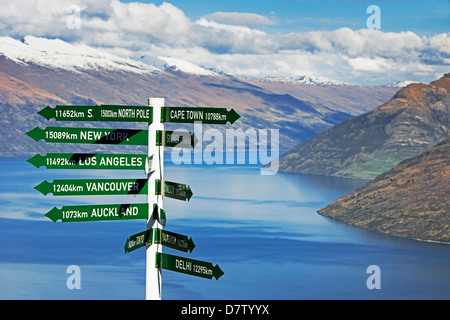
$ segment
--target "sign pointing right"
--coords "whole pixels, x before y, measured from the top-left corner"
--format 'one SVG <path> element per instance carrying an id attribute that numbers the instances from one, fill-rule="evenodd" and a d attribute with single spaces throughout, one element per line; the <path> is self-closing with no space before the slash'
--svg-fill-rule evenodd
<path id="1" fill-rule="evenodd" d="M 206 262 L 185 258 L 167 254 L 156 252 L 156 267 L 164 269 L 187 274 L 195 276 L 200 277 L 211 279 L 214 277 L 217 281 L 224 273 L 217 264 L 215 267 L 211 262 Z"/>
<path id="2" fill-rule="evenodd" d="M 182 184 L 163 180 L 155 179 L 155 192 L 157 195 L 160 194 L 167 197 L 184 201 L 187 200 L 189 201 L 193 194 L 189 186 Z"/>
<path id="3" fill-rule="evenodd" d="M 167 247 L 177 250 L 185 252 L 191 252 L 195 247 L 193 240 L 187 236 L 157 228 L 151 228 L 153 229 L 146 230 L 128 237 L 124 246 L 125 253 L 128 253 L 141 247 L 148 245 L 152 245 L 152 243 L 161 244 Z"/>
<path id="4" fill-rule="evenodd" d="M 233 108 L 229 111 L 225 108 L 196 107 L 161 107 L 161 122 L 180 123 L 193 123 L 197 121 L 207 124 L 225 124 L 229 121 L 232 125 L 240 116 Z"/>

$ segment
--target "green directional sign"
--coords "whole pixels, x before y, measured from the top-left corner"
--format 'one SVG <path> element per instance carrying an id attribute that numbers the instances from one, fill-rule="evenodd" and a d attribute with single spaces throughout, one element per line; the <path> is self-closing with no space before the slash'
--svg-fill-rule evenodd
<path id="1" fill-rule="evenodd" d="M 159 243 L 167 247 L 185 252 L 191 252 L 195 247 L 193 240 L 187 236 L 179 234 L 162 229 L 154 229 L 154 242 L 155 244 Z"/>
<path id="2" fill-rule="evenodd" d="M 156 130 L 156 145 L 159 146 L 175 147 L 186 148 L 194 148 L 198 141 L 197 137 L 192 133 L 181 131 L 166 131 Z"/>
<path id="3" fill-rule="evenodd" d="M 176 256 L 162 253 L 156 253 L 156 267 L 168 270 L 187 274 L 191 275 L 211 279 L 215 277 L 217 281 L 224 273 L 217 264 L 216 266 L 209 262 L 205 262 Z"/>
<path id="4" fill-rule="evenodd" d="M 44 129 L 37 127 L 25 133 L 36 141 L 43 139 L 47 142 L 66 143 L 104 144 L 138 145 L 148 145 L 148 130 L 116 129 L 103 129 L 81 128 L 48 127 Z"/>
<path id="5" fill-rule="evenodd" d="M 193 240 L 187 236 L 171 232 L 161 229 L 152 228 L 152 229 L 141 232 L 133 235 L 127 238 L 124 248 L 126 253 L 128 253 L 139 248 L 143 247 L 147 245 L 157 244 L 161 244 L 167 247 L 185 252 L 191 252 L 195 247 Z"/>
<path id="6" fill-rule="evenodd" d="M 152 243 L 153 233 L 153 229 L 143 231 L 128 237 L 124 246 L 125 252 L 126 253 L 128 253 L 144 246 L 153 244 Z"/>
<path id="7" fill-rule="evenodd" d="M 63 222 L 99 221 L 110 220 L 142 219 L 148 219 L 148 204 L 112 204 L 108 205 L 91 205 L 69 206 L 63 206 L 61 210 L 55 207 L 44 215 L 55 222 L 60 219 Z"/>
<path id="8" fill-rule="evenodd" d="M 26 161 L 38 168 L 44 166 L 48 169 L 136 169 L 145 169 L 146 155 L 118 154 L 105 154 L 83 153 L 49 153 L 44 156 L 37 154 Z"/>
<path id="9" fill-rule="evenodd" d="M 55 180 L 51 182 L 44 181 L 34 188 L 45 195 L 51 192 L 54 196 L 99 195 L 124 195 L 128 194 L 132 195 L 139 194 L 148 194 L 148 179 L 72 179 L 70 180 Z"/>
<path id="10" fill-rule="evenodd" d="M 161 107 L 161 122 L 180 123 L 188 123 L 201 122 L 207 124 L 225 124 L 229 121 L 231 125 L 232 124 L 241 117 L 232 109 L 229 111 L 225 108 L 193 107 Z"/>
<path id="11" fill-rule="evenodd" d="M 185 199 L 189 201 L 193 194 L 189 186 L 184 185 L 186 184 L 181 184 L 173 182 L 156 179 L 155 182 L 155 195 L 161 195 L 172 198 L 185 201 Z"/>
<path id="12" fill-rule="evenodd" d="M 146 106 L 135 106 L 113 105 L 81 106 L 64 106 L 58 105 L 53 108 L 48 106 L 37 113 L 49 120 L 53 118 L 59 121 L 110 121 L 133 122 L 153 122 L 153 116 L 152 107 Z"/>

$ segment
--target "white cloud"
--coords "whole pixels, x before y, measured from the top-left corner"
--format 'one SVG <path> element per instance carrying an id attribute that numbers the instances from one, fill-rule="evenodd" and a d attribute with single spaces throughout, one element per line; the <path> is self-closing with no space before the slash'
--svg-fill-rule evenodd
<path id="1" fill-rule="evenodd" d="M 17 38 L 29 35 L 62 39 L 95 47 L 113 53 L 139 59 L 144 55 L 150 61 L 152 57 L 162 56 L 183 59 L 200 65 L 213 67 L 238 76 L 263 77 L 268 75 L 283 76 L 297 76 L 303 73 L 323 76 L 347 82 L 370 84 L 386 83 L 405 79 L 419 81 L 432 81 L 436 74 L 442 74 L 450 71 L 450 33 L 424 37 L 408 31 L 396 33 L 365 29 L 355 30 L 346 27 L 330 31 L 315 31 L 280 34 L 272 34 L 260 29 L 263 25 L 267 28 L 276 22 L 271 18 L 251 13 L 227 12 L 215 12 L 193 22 L 182 10 L 167 2 L 157 5 L 150 3 L 123 3 L 117 0 L 41 0 L 31 2 L 27 0 L 0 0 L 0 34 Z M 81 9 L 81 29 L 69 29 L 66 25 L 69 14 L 66 9 L 74 4 Z"/>
<path id="2" fill-rule="evenodd" d="M 346 59 L 348 63 L 354 71 L 363 71 L 379 73 L 381 72 L 385 72 L 389 70 L 393 62 L 383 58 L 377 57 L 372 59 L 370 58 L 358 57 L 356 58 L 348 58 Z"/>
<path id="3" fill-rule="evenodd" d="M 245 26 L 239 26 L 223 24 L 207 20 L 206 18 L 202 18 L 195 22 L 195 39 L 193 34 L 192 39 L 195 43 L 199 44 L 213 52 L 222 53 L 264 53 L 273 52 L 276 48 L 276 44 L 273 40 L 273 38 L 263 31 L 257 29 L 253 29 Z"/>
<path id="4" fill-rule="evenodd" d="M 231 24 L 236 25 L 255 26 L 268 25 L 276 25 L 277 23 L 273 20 L 261 15 L 253 13 L 228 12 L 227 12 L 216 12 L 205 16 L 208 20 L 212 20 L 218 22 L 222 22 Z"/>
<path id="5" fill-rule="evenodd" d="M 190 30 L 191 21 L 185 15 L 182 11 L 171 4 L 165 2 L 158 6 L 151 4 L 133 2 L 129 3 L 122 3 L 117 0 L 112 0 L 112 5 L 114 13 L 111 17 L 115 22 L 121 32 L 126 32 L 147 34 L 157 38 L 165 38 L 178 36 L 187 34 Z"/>

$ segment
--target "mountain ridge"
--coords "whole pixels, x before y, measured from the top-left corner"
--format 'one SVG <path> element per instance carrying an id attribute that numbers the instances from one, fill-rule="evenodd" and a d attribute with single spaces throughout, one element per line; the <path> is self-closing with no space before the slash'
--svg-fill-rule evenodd
<path id="1" fill-rule="evenodd" d="M 37 126 L 44 127 L 52 124 L 36 114 L 47 105 L 86 105 L 105 104 L 146 105 L 148 97 L 166 97 L 166 105 L 179 106 L 219 107 L 233 108 L 242 116 L 232 127 L 228 125 L 217 128 L 224 133 L 227 128 L 240 129 L 278 129 L 280 134 L 280 150 L 285 150 L 341 121 L 364 112 L 387 100 L 398 91 L 394 88 L 380 88 L 316 86 L 269 83 L 235 77 L 217 72 L 205 75 L 186 73 L 175 66 L 157 70 L 140 63 L 112 56 L 111 61 L 106 61 L 110 55 L 69 44 L 61 41 L 27 37 L 24 41 L 30 44 L 8 38 L 17 47 L 14 51 L 18 59 L 11 59 L 1 53 L 8 51 L 0 45 L 0 92 L 3 116 L 0 122 L 3 136 L 0 156 L 11 156 L 47 150 L 62 152 L 66 150 L 84 152 L 88 147 L 75 145 L 37 144 L 37 150 L 33 148 L 23 133 Z M 95 124 L 72 122 L 64 125 L 83 127 Z M 96 123 L 95 126 L 118 127 L 118 123 Z M 124 123 L 119 127 L 128 128 L 136 124 Z M 187 65 L 187 71 L 192 71 L 192 65 Z M 162 60 L 156 63 L 163 67 Z M 99 151 L 106 150 L 96 145 Z M 63 57 L 66 61 L 58 65 Z M 101 57 L 96 63 L 96 55 Z M 168 128 L 175 127 L 168 123 Z M 142 65 L 142 70 L 137 72 Z"/>
<path id="2" fill-rule="evenodd" d="M 419 153 L 436 144 L 450 134 L 450 95 L 448 89 L 450 85 L 450 72 L 440 79 L 429 84 L 412 83 L 400 90 L 389 101 L 368 112 L 346 120 L 322 132 L 291 149 L 279 157 L 279 170 L 285 172 L 323 175 L 373 177 L 391 168 L 401 161 Z"/>
<path id="3" fill-rule="evenodd" d="M 268 82 L 288 83 L 291 84 L 302 84 L 316 86 L 330 85 L 335 86 L 355 86 L 355 85 L 341 81 L 337 80 L 329 79 L 330 78 L 308 75 L 302 75 L 294 77 L 288 77 L 266 76 L 259 81 Z"/>
<path id="4" fill-rule="evenodd" d="M 357 190 L 336 200 L 318 211 L 318 213 L 353 226 L 361 227 L 392 235 L 426 241 L 445 242 L 450 242 L 450 209 L 449 204 L 450 182 L 450 137 L 446 137 L 442 142 L 418 155 L 403 161 L 391 169 L 381 174 L 371 181 Z"/>

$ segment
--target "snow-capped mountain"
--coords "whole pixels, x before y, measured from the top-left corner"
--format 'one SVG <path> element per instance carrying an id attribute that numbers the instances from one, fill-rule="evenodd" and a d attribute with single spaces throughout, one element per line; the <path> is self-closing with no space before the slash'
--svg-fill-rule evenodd
<path id="1" fill-rule="evenodd" d="M 208 69 L 203 67 L 181 59 L 169 57 L 158 57 L 158 59 L 163 60 L 165 64 L 164 63 L 165 70 L 170 68 L 174 70 L 183 72 L 188 74 L 204 76 L 220 76 L 221 74 L 211 69 Z"/>
<path id="2" fill-rule="evenodd" d="M 400 81 L 387 84 L 386 87 L 390 87 L 401 88 L 405 87 L 410 84 L 413 83 L 414 83 L 414 81 L 410 81 L 406 80 L 407 81 Z"/>
<path id="3" fill-rule="evenodd" d="M 78 45 L 69 43 L 59 39 L 52 39 L 40 38 L 32 36 L 25 36 L 22 41 L 7 37 L 0 37 L 0 54 L 17 63 L 26 65 L 33 64 L 56 69 L 63 69 L 77 73 L 89 70 L 102 71 L 119 71 L 136 73 L 141 74 L 162 72 L 169 69 L 182 72 L 193 75 L 206 76 L 221 76 L 221 73 L 214 70 L 205 68 L 181 59 L 169 57 L 147 57 L 142 61 L 138 61 L 131 59 L 121 57 L 101 51 L 85 45 Z"/>
<path id="4" fill-rule="evenodd" d="M 301 75 L 303 76 L 291 77 L 267 76 L 261 79 L 261 81 L 268 82 L 284 83 L 291 84 L 303 84 L 317 86 L 333 85 L 334 86 L 353 86 L 352 84 L 336 80 L 330 79 L 329 78 L 310 75 Z"/>
<path id="5" fill-rule="evenodd" d="M 162 72 L 157 67 L 133 60 L 106 53 L 85 45 L 76 45 L 57 39 L 38 38 L 33 36 L 26 36 L 22 41 L 7 37 L 0 37 L 0 54 L 17 63 L 26 65 L 33 64 L 56 69 L 63 69 L 77 73 L 88 70 L 93 70 L 120 71 L 136 73 L 145 73 Z"/>
<path id="6" fill-rule="evenodd" d="M 144 56 L 135 60 L 121 57 L 88 46 L 68 43 L 61 40 L 40 38 L 29 36 L 21 40 L 0 36 L 0 107 L 2 114 L 0 121 L 0 155 L 19 155 L 25 152 L 48 152 L 48 147 L 44 142 L 38 146 L 29 143 L 24 133 L 37 126 L 44 126 L 48 124 L 37 112 L 47 105 L 80 105 L 111 104 L 144 105 L 149 97 L 165 97 L 167 105 L 222 107 L 233 108 L 241 117 L 237 123 L 233 124 L 233 128 L 272 128 L 280 130 L 280 147 L 283 151 L 343 120 L 370 110 L 389 99 L 399 89 L 386 87 L 375 88 L 352 86 L 336 86 L 336 82 L 321 82 L 335 85 L 298 86 L 286 84 L 281 86 L 275 82 L 233 77 L 213 68 L 205 68 L 177 58 Z M 86 151 L 85 146 L 59 144 L 52 146 L 54 152 Z M 116 123 L 104 123 L 98 125 L 114 128 Z M 123 129 L 135 126 L 131 123 L 122 123 Z M 108 150 L 98 146 L 99 151 Z M 77 122 L 77 126 L 86 125 Z"/>

